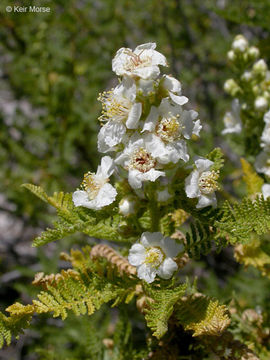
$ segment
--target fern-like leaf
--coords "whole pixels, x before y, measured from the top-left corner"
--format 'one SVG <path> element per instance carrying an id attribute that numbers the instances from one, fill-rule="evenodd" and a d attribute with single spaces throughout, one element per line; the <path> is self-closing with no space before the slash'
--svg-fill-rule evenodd
<path id="1" fill-rule="evenodd" d="M 249 163 L 243 158 L 241 158 L 241 163 L 243 171 L 243 179 L 246 184 L 247 188 L 248 195 L 253 195 L 261 192 L 261 189 L 264 182 L 262 178 L 257 174 Z"/>
<path id="2" fill-rule="evenodd" d="M 253 200 L 245 197 L 241 203 L 232 205 L 227 200 L 221 208 L 222 214 L 221 219 L 216 220 L 215 225 L 219 230 L 216 237 L 225 237 L 231 244 L 242 243 L 247 243 L 252 237 L 252 233 L 254 232 L 260 235 L 267 233 L 270 229 L 270 199 L 264 200 L 262 196 L 258 196 Z"/>
<path id="3" fill-rule="evenodd" d="M 218 336 L 229 326 L 230 320 L 227 309 L 224 305 L 219 305 L 218 300 L 213 300 L 201 294 L 196 294 L 185 297 L 178 301 L 176 308 L 176 317 L 185 330 L 190 330 L 193 332 L 193 336 L 208 335 Z"/>
<path id="4" fill-rule="evenodd" d="M 184 284 L 173 289 L 165 290 L 153 290 L 149 288 L 151 287 L 146 287 L 146 291 L 147 295 L 153 299 L 154 301 L 149 304 L 149 309 L 146 309 L 146 313 L 145 318 L 148 326 L 152 331 L 154 336 L 159 339 L 167 332 L 168 328 L 168 321 L 172 314 L 176 303 L 182 297 L 188 285 Z"/>

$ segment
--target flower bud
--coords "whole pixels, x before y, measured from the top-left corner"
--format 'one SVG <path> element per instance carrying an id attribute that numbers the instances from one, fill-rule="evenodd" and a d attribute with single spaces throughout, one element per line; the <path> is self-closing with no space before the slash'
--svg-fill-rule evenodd
<path id="1" fill-rule="evenodd" d="M 264 111 L 267 110 L 268 106 L 268 102 L 267 101 L 264 97 L 260 96 L 255 99 L 254 107 L 255 105 L 256 110 L 260 111 Z"/>
<path id="2" fill-rule="evenodd" d="M 256 59 L 257 59 L 260 53 L 258 48 L 254 46 L 250 47 L 248 50 L 248 54 L 250 58 L 255 60 Z"/>
<path id="3" fill-rule="evenodd" d="M 234 61 L 236 57 L 235 52 L 232 50 L 230 50 L 227 54 L 227 56 L 230 61 Z"/>
<path id="4" fill-rule="evenodd" d="M 267 65 L 263 59 L 258 60 L 255 64 L 254 62 L 253 68 L 253 71 L 256 73 L 263 73 L 267 71 Z"/>
<path id="5" fill-rule="evenodd" d="M 229 94 L 233 96 L 234 96 L 238 93 L 240 89 L 238 85 L 235 81 L 234 79 L 230 79 L 226 80 L 226 81 L 224 85 L 224 90 Z"/>
<path id="6" fill-rule="evenodd" d="M 237 35 L 235 38 L 235 39 L 232 44 L 232 49 L 236 51 L 236 52 L 240 52 L 242 53 L 246 51 L 248 47 L 248 42 L 246 38 L 242 35 Z"/>
<path id="7" fill-rule="evenodd" d="M 242 74 L 241 78 L 242 80 L 247 82 L 251 80 L 252 78 L 252 73 L 250 71 L 246 71 Z"/>
<path id="8" fill-rule="evenodd" d="M 119 211 L 122 215 L 127 216 L 133 213 L 134 213 L 135 203 L 135 202 L 127 198 L 124 198 L 120 201 L 119 206 Z"/>

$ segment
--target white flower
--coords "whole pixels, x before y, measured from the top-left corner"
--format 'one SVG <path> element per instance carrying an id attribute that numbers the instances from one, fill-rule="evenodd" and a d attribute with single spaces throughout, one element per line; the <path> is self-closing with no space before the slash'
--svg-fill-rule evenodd
<path id="1" fill-rule="evenodd" d="M 116 158 L 115 163 L 121 165 L 130 172 L 128 174 L 128 179 L 129 183 L 134 189 L 138 189 L 142 187 L 142 182 L 147 181 L 154 181 L 161 176 L 165 176 L 165 172 L 156 170 L 156 168 L 158 165 L 157 159 L 153 156 L 149 148 L 149 143 L 144 136 L 141 136 L 136 132 L 130 139 L 127 145 L 122 153 Z"/>
<path id="2" fill-rule="evenodd" d="M 262 187 L 262 193 L 265 200 L 270 197 L 270 184 L 264 184 Z"/>
<path id="3" fill-rule="evenodd" d="M 270 149 L 265 148 L 258 156 L 257 156 L 254 164 L 256 171 L 260 173 L 263 173 L 269 177 L 270 177 Z"/>
<path id="4" fill-rule="evenodd" d="M 266 62 L 262 59 L 258 60 L 255 64 L 254 62 L 253 68 L 253 71 L 256 73 L 262 73 L 266 72 L 268 67 L 267 66 Z"/>
<path id="5" fill-rule="evenodd" d="M 155 50 L 157 44 L 153 43 L 148 43 L 137 46 L 133 52 L 130 48 L 120 48 L 117 52 L 112 62 L 112 69 L 117 75 L 122 76 L 124 75 L 134 77 L 138 77 L 144 79 L 155 79 L 160 74 L 159 65 L 168 66 L 166 59 L 163 55 Z"/>
<path id="6" fill-rule="evenodd" d="M 242 130 L 242 125 L 240 115 L 240 109 L 239 100 L 235 98 L 232 102 L 232 108 L 231 112 L 227 112 L 224 117 L 223 122 L 224 120 L 225 129 L 223 129 L 222 134 L 235 133 L 240 133 Z"/>
<path id="7" fill-rule="evenodd" d="M 124 198 L 120 201 L 119 206 L 119 211 L 122 215 L 127 216 L 134 213 L 135 211 L 135 202 L 128 198 Z"/>
<path id="8" fill-rule="evenodd" d="M 102 122 L 107 122 L 102 127 L 98 135 L 98 150 L 101 152 L 106 152 L 114 150 L 114 147 L 122 141 L 123 137 L 126 132 L 126 128 L 131 129 L 136 129 L 139 123 L 142 111 L 142 104 L 138 102 L 135 102 L 136 96 L 136 86 L 134 81 L 129 78 L 124 78 L 121 84 L 112 90 L 101 94 L 98 99 L 102 102 L 103 109 L 102 114 L 99 119 Z"/>
<path id="9" fill-rule="evenodd" d="M 268 111 L 264 116 L 264 121 L 266 124 L 261 137 L 261 142 L 262 140 L 261 146 L 264 147 L 270 147 L 270 111 Z"/>
<path id="10" fill-rule="evenodd" d="M 164 238 L 160 232 L 149 233 L 151 232 L 146 232 L 141 235 L 140 242 L 133 245 L 130 249 L 128 259 L 130 264 L 137 267 L 137 276 L 149 283 L 152 283 L 155 279 L 156 275 L 164 279 L 170 279 L 178 267 L 176 263 L 173 259 L 175 257 L 184 249 L 182 244 L 178 244 L 174 239 L 168 237 Z"/>
<path id="11" fill-rule="evenodd" d="M 184 96 L 181 96 L 181 84 L 178 80 L 173 77 L 168 75 L 164 75 L 161 81 L 162 86 L 167 90 L 172 101 L 177 104 L 182 106 L 188 102 L 188 98 Z"/>
<path id="12" fill-rule="evenodd" d="M 86 207 L 90 209 L 99 210 L 105 206 L 109 205 L 115 200 L 117 193 L 115 189 L 112 185 L 108 183 L 110 177 L 114 171 L 114 161 L 108 156 L 102 157 L 101 163 L 98 167 L 96 174 L 90 172 L 85 175 L 83 180 L 82 185 L 83 190 L 76 190 L 73 194 L 72 198 L 75 206 L 81 206 Z"/>
<path id="13" fill-rule="evenodd" d="M 219 176 L 218 172 L 211 170 L 211 168 L 214 163 L 208 159 L 197 157 L 195 163 L 196 169 L 192 171 L 190 175 L 186 178 L 185 183 L 185 190 L 188 198 L 198 198 L 198 202 L 196 208 L 202 208 L 210 205 L 215 207 L 217 202 L 216 199 L 215 191 L 218 190 L 218 185 L 217 180 Z"/>
<path id="14" fill-rule="evenodd" d="M 266 111 L 266 110 L 268 107 L 268 102 L 265 97 L 261 96 L 260 96 L 256 98 L 254 104 L 256 110 L 261 111 Z"/>
<path id="15" fill-rule="evenodd" d="M 184 139 L 191 139 L 192 134 L 199 135 L 200 129 L 201 129 L 200 120 L 194 121 L 197 117 L 198 113 L 192 110 L 188 111 L 182 109 L 181 105 L 172 105 L 168 97 L 162 100 L 162 101 L 158 109 L 153 105 L 143 127 L 142 132 L 147 131 L 151 133 L 145 136 L 149 143 L 149 147 L 152 155 L 156 157 L 160 163 L 165 164 L 171 162 L 176 163 L 181 159 L 185 162 L 189 160 L 186 143 Z"/>

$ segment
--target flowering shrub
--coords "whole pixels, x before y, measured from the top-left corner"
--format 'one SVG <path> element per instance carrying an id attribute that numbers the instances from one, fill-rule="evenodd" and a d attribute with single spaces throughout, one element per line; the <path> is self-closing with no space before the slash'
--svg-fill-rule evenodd
<path id="1" fill-rule="evenodd" d="M 34 314 L 52 313 L 54 317 L 66 318 L 71 311 L 78 315 L 91 315 L 106 303 L 123 311 L 136 307 L 146 323 L 145 344 L 139 349 L 132 345 L 132 338 L 106 341 L 100 358 L 143 359 L 218 359 L 267 359 L 270 353 L 267 341 L 267 314 L 251 309 L 242 317 L 240 306 L 234 302 L 222 304 L 215 299 L 201 293 L 194 282 L 184 276 L 188 263 L 214 251 L 234 246 L 236 260 L 246 265 L 251 264 L 269 277 L 270 258 L 263 246 L 270 229 L 270 187 L 266 178 L 270 177 L 269 148 L 269 74 L 266 63 L 258 59 L 259 49 L 250 46 L 245 38 L 239 34 L 234 41 L 228 55 L 236 71 L 236 78 L 225 81 L 225 90 L 233 97 L 232 110 L 225 114 L 223 135 L 234 134 L 240 137 L 247 160 L 242 159 L 243 179 L 247 186 L 247 195 L 237 203 L 222 187 L 223 152 L 217 147 L 204 157 L 191 155 L 192 144 L 197 141 L 203 128 L 196 112 L 187 108 L 188 98 L 182 95 L 181 83 L 170 75 L 160 75 L 163 66 L 168 66 L 166 58 L 156 50 L 156 43 L 149 43 L 137 46 L 135 50 L 124 48 L 118 50 L 112 62 L 112 69 L 119 77 L 119 84 L 114 88 L 99 95 L 102 104 L 101 127 L 98 136 L 98 152 L 105 154 L 95 174 L 87 171 L 79 188 L 71 194 L 61 192 L 48 196 L 41 187 L 29 184 L 23 185 L 44 201 L 56 208 L 59 218 L 52 229 L 48 229 L 34 240 L 34 246 L 41 246 L 79 231 L 95 239 L 99 244 L 61 254 L 61 258 L 72 265 L 58 274 L 37 273 L 33 284 L 44 288 L 30 305 L 15 303 L 6 309 L 10 316 L 0 313 L 0 341 L 9 344 L 13 335 L 28 327 Z M 245 323 L 250 323 L 261 337 L 259 341 L 252 343 L 245 331 Z M 126 316 L 119 333 L 126 328 L 128 321 Z M 257 174 L 250 163 L 263 177 Z"/>

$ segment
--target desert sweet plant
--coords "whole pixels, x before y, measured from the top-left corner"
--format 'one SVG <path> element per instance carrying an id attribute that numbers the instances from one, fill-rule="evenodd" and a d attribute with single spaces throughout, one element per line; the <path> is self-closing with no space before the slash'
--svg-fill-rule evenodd
<path id="1" fill-rule="evenodd" d="M 246 160 L 242 159 L 244 178 L 248 188 L 248 195 L 239 202 L 223 201 L 220 175 L 224 162 L 221 149 L 216 148 L 206 156 L 190 156 L 190 146 L 199 138 L 202 127 L 196 111 L 186 109 L 188 98 L 182 95 L 181 83 L 170 75 L 160 75 L 160 68 L 168 66 L 166 58 L 156 50 L 156 43 L 146 43 L 133 49 L 120 48 L 112 61 L 112 68 L 120 80 L 117 86 L 100 94 L 98 99 L 102 103 L 101 128 L 98 137 L 98 150 L 103 156 L 96 172 L 86 172 L 79 188 L 72 193 L 54 193 L 51 197 L 39 186 L 28 184 L 22 185 L 42 200 L 56 208 L 59 219 L 54 224 L 54 228 L 46 230 L 34 240 L 34 246 L 42 246 L 77 232 L 88 235 L 97 244 L 61 254 L 61 258 L 72 265 L 57 274 L 37 273 L 33 284 L 42 288 L 31 304 L 14 303 L 5 310 L 8 314 L 0 313 L 0 344 L 10 344 L 12 335 L 17 336 L 29 326 L 34 315 L 48 313 L 64 319 L 71 313 L 88 316 L 99 310 L 103 304 L 118 308 L 119 315 L 131 308 L 145 323 L 145 347 L 139 350 L 134 346 L 127 325 L 132 319 L 125 318 L 124 325 L 116 327 L 114 339 L 105 339 L 103 352 L 99 359 L 258 359 L 256 352 L 270 354 L 262 342 L 258 345 L 250 346 L 250 340 L 242 328 L 249 317 L 239 319 L 235 305 L 226 306 L 198 291 L 196 284 L 183 276 L 183 269 L 189 261 L 231 245 L 235 247 L 236 258 L 240 262 L 254 265 L 267 275 L 270 262 L 260 246 L 260 236 L 268 233 L 270 228 L 270 212 L 269 187 Z M 251 69 L 226 82 L 225 88 L 234 98 L 232 112 L 226 113 L 224 133 L 239 133 L 248 143 L 250 136 L 256 136 L 257 144 L 249 150 L 255 159 L 255 169 L 269 177 L 269 142 L 269 86 L 266 63 L 259 59 Z M 245 37 L 237 36 L 228 55 L 231 61 L 242 70 L 258 57 L 258 49 L 249 46 Z M 261 334 L 264 330 L 262 320 L 251 324 Z"/>

